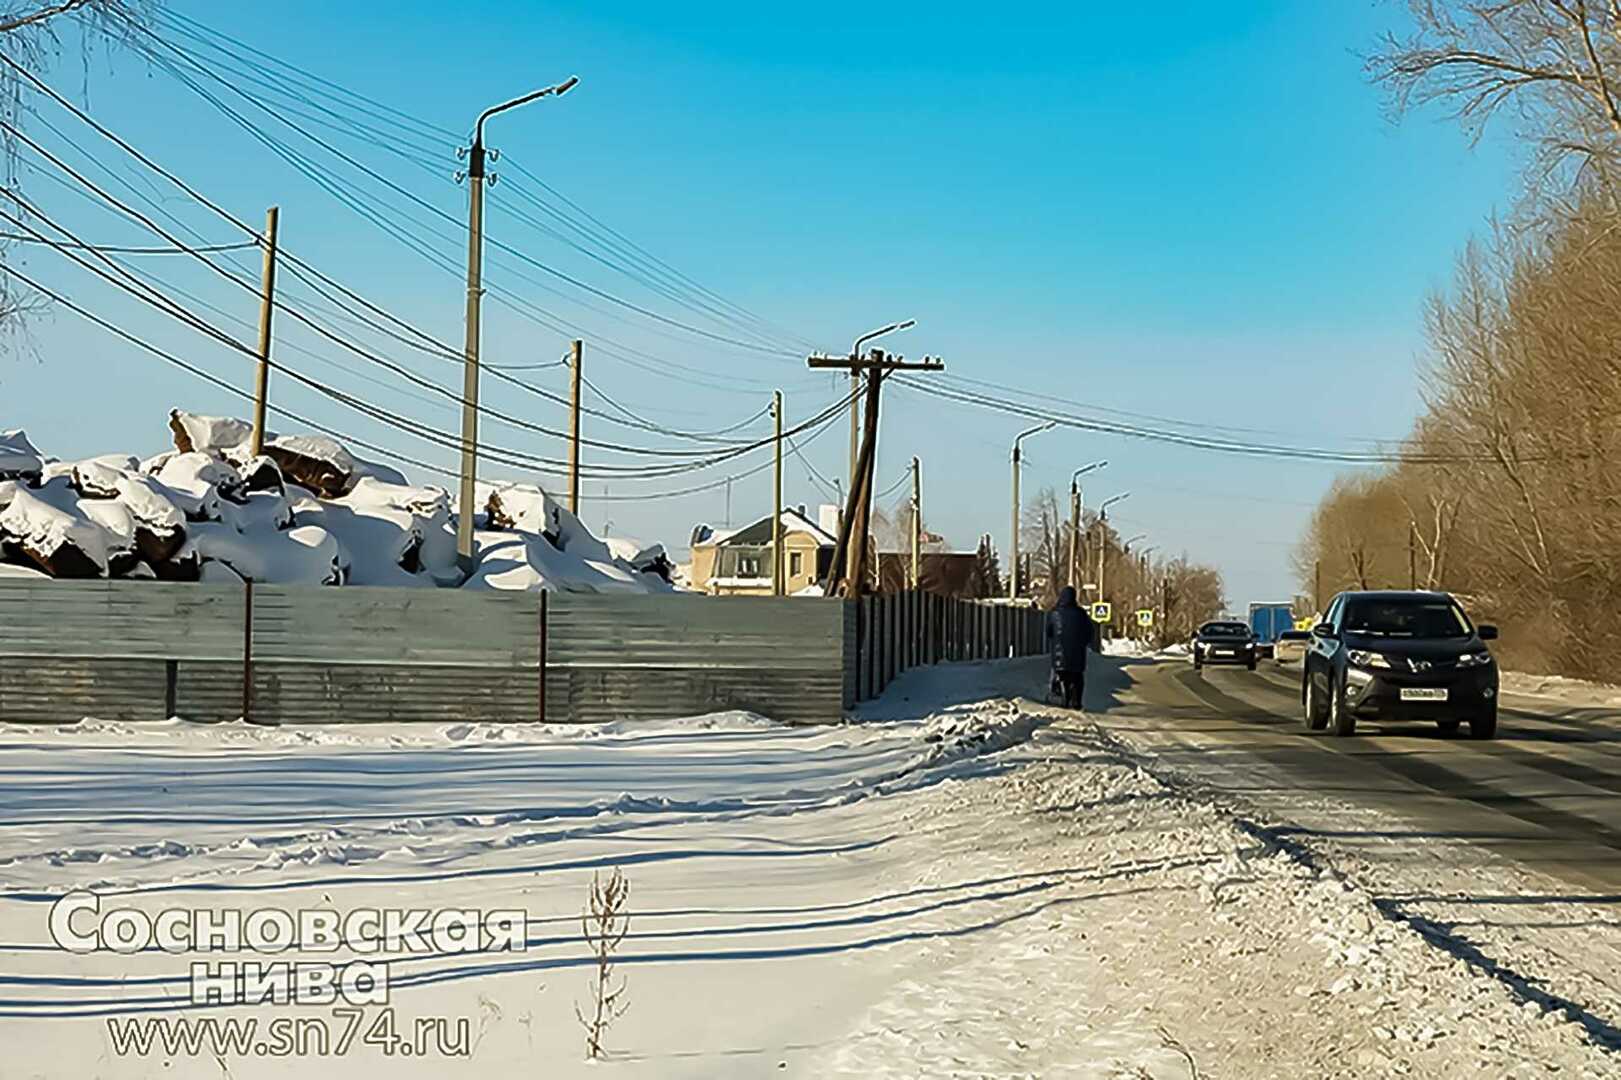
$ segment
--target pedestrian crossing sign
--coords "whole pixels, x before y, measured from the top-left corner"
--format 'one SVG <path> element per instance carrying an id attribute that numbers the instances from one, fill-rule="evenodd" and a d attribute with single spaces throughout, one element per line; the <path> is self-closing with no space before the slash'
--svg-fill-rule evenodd
<path id="1" fill-rule="evenodd" d="M 1154 623 L 1154 611 L 1151 609 L 1140 609 L 1135 612 L 1136 618 L 1136 622 L 1139 627 L 1152 627 Z"/>
<path id="2" fill-rule="evenodd" d="M 1106 624 L 1111 622 L 1112 616 L 1112 606 L 1110 602 L 1099 601 L 1092 604 L 1092 616 L 1095 622 Z"/>

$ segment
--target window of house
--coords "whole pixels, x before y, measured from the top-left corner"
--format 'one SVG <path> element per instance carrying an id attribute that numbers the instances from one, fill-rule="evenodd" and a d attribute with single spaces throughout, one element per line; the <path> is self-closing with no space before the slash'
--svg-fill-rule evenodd
<path id="1" fill-rule="evenodd" d="M 794 576 L 799 576 L 802 572 L 803 558 L 802 552 L 789 552 L 789 573 Z"/>

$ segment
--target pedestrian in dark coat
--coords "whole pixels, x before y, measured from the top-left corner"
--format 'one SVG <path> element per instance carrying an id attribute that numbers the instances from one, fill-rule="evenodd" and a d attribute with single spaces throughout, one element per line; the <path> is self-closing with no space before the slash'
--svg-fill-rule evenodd
<path id="1" fill-rule="evenodd" d="M 1088 612 L 1078 604 L 1076 590 L 1072 587 L 1064 587 L 1059 594 L 1055 608 L 1047 616 L 1047 634 L 1054 679 L 1061 688 L 1064 708 L 1082 708 L 1087 652 L 1096 647 L 1096 625 Z"/>

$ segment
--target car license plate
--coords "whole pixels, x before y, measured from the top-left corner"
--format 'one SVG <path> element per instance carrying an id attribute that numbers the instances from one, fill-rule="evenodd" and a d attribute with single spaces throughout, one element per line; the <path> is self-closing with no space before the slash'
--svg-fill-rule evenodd
<path id="1" fill-rule="evenodd" d="M 1400 692 L 1400 699 L 1406 701 L 1446 701 L 1448 697 L 1448 688 L 1402 688 Z"/>
<path id="2" fill-rule="evenodd" d="M 1226 657 L 1234 656 L 1235 654 L 1234 650 L 1218 649 L 1214 651 L 1214 655 Z"/>

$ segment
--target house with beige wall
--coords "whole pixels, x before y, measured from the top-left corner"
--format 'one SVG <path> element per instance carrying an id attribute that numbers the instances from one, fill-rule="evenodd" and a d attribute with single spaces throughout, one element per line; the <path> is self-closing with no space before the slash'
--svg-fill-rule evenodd
<path id="1" fill-rule="evenodd" d="M 773 590 L 772 571 L 773 519 L 768 516 L 740 529 L 716 532 L 703 525 L 695 531 L 691 545 L 691 568 L 688 584 L 691 589 L 713 595 L 771 596 Z M 792 596 L 818 583 L 829 567 L 837 539 L 807 517 L 802 509 L 782 509 L 785 592 Z"/>

